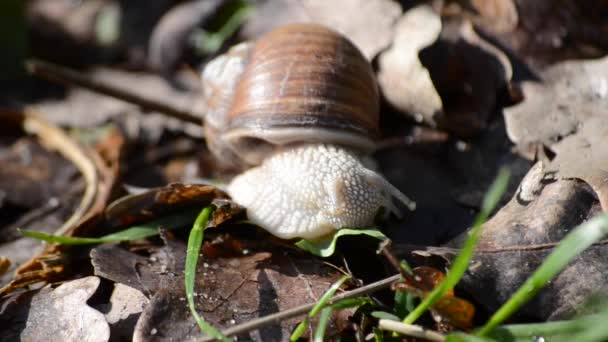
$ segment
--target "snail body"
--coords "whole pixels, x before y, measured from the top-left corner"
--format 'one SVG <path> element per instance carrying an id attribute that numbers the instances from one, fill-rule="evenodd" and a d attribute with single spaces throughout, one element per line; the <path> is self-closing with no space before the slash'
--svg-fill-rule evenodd
<path id="1" fill-rule="evenodd" d="M 409 203 L 406 197 L 375 172 L 363 166 L 360 157 L 374 150 L 374 140 L 378 135 L 379 101 L 378 89 L 371 66 L 355 46 L 343 36 L 322 26 L 309 24 L 294 24 L 272 31 L 259 39 L 255 44 L 247 43 L 239 45 L 209 63 L 203 73 L 204 93 L 209 108 L 205 123 L 205 131 L 210 149 L 221 161 L 251 168 L 235 178 L 227 188 L 234 201 L 246 207 L 249 219 L 280 238 L 319 238 L 343 227 L 359 228 L 371 225 L 379 209 L 383 207 L 396 212 L 391 200 L 393 196 L 405 203 Z"/>

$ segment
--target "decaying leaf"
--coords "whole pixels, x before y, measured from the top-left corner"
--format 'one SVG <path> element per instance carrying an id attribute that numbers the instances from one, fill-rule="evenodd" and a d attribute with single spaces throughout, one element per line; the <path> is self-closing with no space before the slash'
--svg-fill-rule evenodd
<path id="1" fill-rule="evenodd" d="M 576 133 L 565 138 L 551 147 L 557 155 L 547 167 L 547 172 L 554 172 L 557 177 L 564 179 L 580 179 L 588 183 L 595 192 L 600 202 L 602 208 L 604 212 L 608 212 L 608 149 L 606 146 L 608 135 L 608 118 L 605 114 L 594 116 L 589 118 L 579 125 Z M 606 79 L 606 93 L 608 96 L 608 76 Z M 608 97 L 605 102 L 604 112 L 608 107 Z"/>
<path id="2" fill-rule="evenodd" d="M 557 64 L 544 71 L 540 76 L 542 81 L 533 80 L 525 81 L 520 84 L 524 97 L 523 101 L 517 105 L 504 109 L 507 132 L 511 140 L 518 145 L 539 142 L 550 145 L 579 130 L 582 123 L 595 116 L 605 119 L 608 106 L 608 57 L 602 59 L 583 61 L 570 61 Z"/>
<path id="3" fill-rule="evenodd" d="M 406 12 L 398 21 L 395 28 L 395 36 L 392 47 L 381 55 L 379 59 L 379 68 L 378 81 L 383 92 L 389 102 L 398 109 L 418 119 L 432 125 L 436 124 L 435 117 L 442 112 L 442 102 L 434 86 L 427 69 L 423 66 L 418 57 L 420 50 L 433 43 L 438 37 L 441 31 L 441 20 L 431 7 L 426 5 L 421 5 Z"/>
<path id="4" fill-rule="evenodd" d="M 140 291 L 120 283 L 116 283 L 113 290 L 108 304 L 99 308 L 105 313 L 105 318 L 110 326 L 111 334 L 113 340 L 119 339 L 128 340 L 132 339 L 135 324 L 145 306 L 149 304 L 149 299 Z"/>
<path id="5" fill-rule="evenodd" d="M 297 306 L 316 301 L 327 288 L 340 277 L 339 273 L 306 255 L 283 249 L 264 241 L 242 241 L 244 249 L 229 255 L 223 254 L 219 257 L 204 255 L 198 265 L 195 301 L 202 316 L 215 327 L 222 328 Z M 134 287 L 151 297 L 150 305 L 145 308 L 136 326 L 134 338 L 140 340 L 182 340 L 202 336 L 200 331 L 189 311 L 185 300 L 183 271 L 186 248 L 184 242 L 164 235 L 165 246 L 147 258 L 127 251 L 118 246 L 105 245 L 95 248 L 91 254 L 96 274 L 108 279 Z M 252 333 L 247 337 L 256 340 L 285 340 L 299 320 L 291 319 Z"/>
<path id="6" fill-rule="evenodd" d="M 461 298 L 456 297 L 453 290 L 450 290 L 430 308 L 438 323 L 445 323 L 445 321 L 450 324 L 461 329 L 470 329 L 473 325 L 473 319 L 475 312 L 475 307 L 469 302 Z M 412 279 L 406 279 L 396 283 L 392 286 L 394 290 L 402 291 L 406 291 L 420 298 L 424 298 L 437 286 L 446 278 L 444 273 L 434 268 L 426 266 L 420 266 L 412 270 L 413 274 Z"/>
<path id="7" fill-rule="evenodd" d="M 103 314 L 87 305 L 87 302 L 96 291 L 100 283 L 100 278 L 91 276 L 67 282 L 54 289 L 46 287 L 38 291 L 22 294 L 6 298 L 0 311 L 0 320 L 2 328 L 0 340 L 5 341 L 21 340 L 26 341 L 108 341 L 110 337 L 110 329 Z"/>
<path id="8" fill-rule="evenodd" d="M 369 60 L 373 59 L 378 53 L 389 45 L 392 37 L 393 27 L 401 12 L 400 5 L 392 1 L 382 0 L 346 0 L 335 1 L 313 0 L 305 0 L 302 2 L 305 10 L 311 17 L 312 21 L 335 29 L 351 39 L 355 44 Z"/>
<path id="9" fill-rule="evenodd" d="M 147 190 L 141 193 L 122 197 L 109 205 L 106 211 L 105 216 L 110 226 L 117 227 L 115 226 L 126 227 L 141 222 L 148 221 L 154 218 L 162 217 L 162 215 L 186 208 L 201 208 L 206 205 L 217 199 L 225 199 L 229 196 L 214 186 L 198 184 L 189 184 L 173 183 L 164 187 Z M 230 207 L 223 207 L 227 209 Z"/>
<path id="10" fill-rule="evenodd" d="M 268 2 L 257 10 L 252 17 L 244 26 L 246 38 L 256 38 L 263 33 L 281 25 L 298 22 L 309 22 L 321 24 L 329 27 L 342 33 L 351 40 L 363 53 L 370 60 L 389 45 L 392 39 L 393 27 L 402 11 L 398 3 L 387 0 L 342 0 L 334 1 L 312 0 L 299 1 L 289 0 Z"/>
<path id="11" fill-rule="evenodd" d="M 95 150 L 81 146 L 56 126 L 43 120 L 28 111 L 21 113 L 14 113 L 11 117 L 22 125 L 25 130 L 37 136 L 46 147 L 57 151 L 78 167 L 86 181 L 85 191 L 75 212 L 64 222 L 57 229 L 55 233 L 70 235 L 87 235 L 99 219 L 108 200 L 115 183 L 118 173 L 118 167 L 124 141 L 121 134 L 117 131 L 113 131 L 102 139 Z M 34 256 L 27 262 L 19 264 L 11 281 L 0 289 L 0 297 L 16 289 L 38 282 L 58 280 L 68 264 L 70 258 L 63 254 L 63 247 L 55 245 L 46 245 L 40 253 Z"/>
<path id="12" fill-rule="evenodd" d="M 601 209 L 593 193 L 584 182 L 576 180 L 551 180 L 551 175 L 538 163 L 523 180 L 519 190 L 507 205 L 485 224 L 480 239 L 477 251 L 467 272 L 459 284 L 490 312 L 494 311 L 511 296 L 543 261 L 552 250 L 569 231 L 586 220 L 596 215 Z M 520 315 L 539 320 L 565 318 L 572 314 L 592 295 L 608 295 L 608 265 L 605 261 L 608 256 L 608 250 L 604 241 L 594 245 L 579 256 L 529 303 L 521 310 Z M 439 249 L 432 253 L 451 257 L 457 253 Z"/>

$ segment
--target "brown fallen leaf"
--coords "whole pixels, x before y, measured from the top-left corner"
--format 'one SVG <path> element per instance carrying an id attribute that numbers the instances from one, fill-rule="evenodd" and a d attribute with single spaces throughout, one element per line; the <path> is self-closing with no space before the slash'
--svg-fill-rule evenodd
<path id="1" fill-rule="evenodd" d="M 297 1 L 293 0 L 283 0 L 264 3 L 244 25 L 243 30 L 246 38 L 253 39 L 270 30 L 284 24 L 308 22 L 325 25 L 345 35 L 361 50 L 364 56 L 371 60 L 390 44 L 395 22 L 402 13 L 399 3 L 387 0 L 342 0 L 334 1 L 312 0 Z"/>
<path id="2" fill-rule="evenodd" d="M 604 212 L 608 212 L 608 148 L 606 148 L 606 139 L 608 136 L 608 120 L 605 114 L 594 116 L 589 118 L 579 125 L 576 133 L 565 138 L 551 147 L 556 154 L 555 158 L 547 166 L 547 171 L 562 179 L 579 179 L 584 181 L 591 186 L 598 198 Z M 608 96 L 608 78 L 606 78 L 606 90 Z M 608 105 L 608 98 L 605 103 Z"/>
<path id="3" fill-rule="evenodd" d="M 591 189 L 582 181 L 567 179 L 554 180 L 539 162 L 529 173 L 522 182 L 520 187 L 509 203 L 502 208 L 484 225 L 476 252 L 468 270 L 463 277 L 459 285 L 483 307 L 490 312 L 494 311 L 510 298 L 510 297 L 540 265 L 553 249 L 573 228 L 602 211 Z M 608 256 L 608 246 L 604 240 L 592 246 L 577 257 L 518 313 L 519 317 L 525 317 L 536 320 L 559 319 L 566 318 L 575 313 L 592 295 L 608 295 L 608 266 L 605 261 Z M 454 249 L 432 248 L 427 252 L 453 260 L 458 251 Z"/>
<path id="4" fill-rule="evenodd" d="M 421 50 L 434 42 L 438 37 L 441 31 L 441 20 L 431 7 L 426 5 L 421 5 L 406 12 L 398 21 L 395 27 L 395 36 L 391 48 L 381 54 L 379 58 L 379 65 L 378 82 L 383 93 L 391 104 L 403 112 L 412 116 L 418 121 L 423 121 L 431 125 L 436 125 L 436 118 L 443 110 L 442 101 L 434 86 L 428 71 L 420 61 L 418 55 Z"/>
<path id="5" fill-rule="evenodd" d="M 581 125 L 594 116 L 605 117 L 605 112 L 608 105 L 608 56 L 602 59 L 582 61 L 568 61 L 557 64 L 547 69 L 540 74 L 541 81 L 533 80 L 524 81 L 519 85 L 525 98 L 521 103 L 504 109 L 504 114 L 508 136 L 515 143 L 519 145 L 540 142 L 550 146 L 564 138 L 578 131 Z"/>
<path id="6" fill-rule="evenodd" d="M 101 139 L 105 141 L 106 146 L 101 140 L 97 151 L 80 145 L 56 126 L 29 112 L 13 113 L 8 116 L 23 126 L 25 130 L 37 136 L 47 148 L 56 150 L 75 165 L 81 172 L 86 181 L 85 191 L 78 206 L 69 218 L 58 227 L 55 232 L 69 236 L 88 236 L 94 228 L 98 222 L 115 185 L 118 173 L 118 162 L 120 158 L 124 141 L 121 134 L 116 130 L 112 131 Z M 19 264 L 11 281 L 0 289 L 0 297 L 17 289 L 39 282 L 49 282 L 59 280 L 67 276 L 68 270 L 67 266 L 71 259 L 68 255 L 64 253 L 65 247 L 51 244 L 45 246 L 39 254 L 35 255 L 28 261 Z"/>
<path id="7" fill-rule="evenodd" d="M 447 322 L 455 327 L 467 330 L 473 328 L 473 319 L 475 312 L 475 307 L 469 302 L 463 299 L 456 297 L 452 288 L 430 308 L 435 317 L 436 322 L 444 324 Z M 408 292 L 420 298 L 424 298 L 438 285 L 445 279 L 445 273 L 428 266 L 422 266 L 412 269 L 414 283 L 408 279 L 393 284 L 393 290 Z"/>
<path id="8" fill-rule="evenodd" d="M 149 300 L 142 292 L 138 290 L 120 283 L 116 283 L 108 303 L 95 308 L 105 313 L 105 318 L 110 327 L 112 339 L 131 340 L 136 322 L 144 308 L 149 304 Z"/>
<path id="9" fill-rule="evenodd" d="M 242 240 L 243 248 L 240 253 L 206 256 L 202 256 L 198 266 L 195 290 L 195 301 L 200 314 L 211 324 L 218 328 L 224 328 L 256 318 L 318 300 L 324 291 L 341 276 L 336 270 L 305 254 L 278 247 L 267 240 Z M 91 253 L 95 274 L 119 283 L 127 284 L 150 296 L 151 302 L 144 310 L 136 326 L 134 338 L 140 340 L 181 340 L 201 337 L 202 334 L 191 315 L 185 300 L 183 271 L 186 247 L 184 242 L 164 234 L 165 246 L 147 257 L 135 254 L 115 245 L 103 245 L 95 248 Z M 285 340 L 299 320 L 293 318 L 243 336 L 255 340 Z"/>
<path id="10" fill-rule="evenodd" d="M 33 291 L 5 298 L 0 313 L 0 319 L 2 330 L 0 340 L 5 341 L 17 340 L 30 341 L 77 341 L 75 340 L 107 342 L 110 337 L 110 329 L 103 314 L 87 305 L 87 301 L 91 298 L 98 288 L 100 283 L 100 278 L 91 276 L 64 283 L 54 289 L 50 287 L 45 287 L 37 291 Z"/>
<path id="11" fill-rule="evenodd" d="M 214 226 L 239 215 L 242 209 L 230 201 L 221 199 L 228 199 L 227 194 L 212 185 L 173 183 L 163 187 L 147 190 L 141 193 L 122 197 L 108 205 L 105 215 L 108 225 L 115 228 L 120 227 L 127 227 L 139 223 L 162 217 L 167 214 L 187 208 L 201 208 L 214 202 L 219 209 L 215 215 L 219 221 L 215 221 Z"/>

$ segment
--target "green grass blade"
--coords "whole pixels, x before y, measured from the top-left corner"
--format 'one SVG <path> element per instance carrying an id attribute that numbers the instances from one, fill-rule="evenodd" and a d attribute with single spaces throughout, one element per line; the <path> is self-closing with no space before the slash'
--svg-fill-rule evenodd
<path id="1" fill-rule="evenodd" d="M 313 308 L 310 312 L 309 315 L 311 318 L 317 315 L 327 304 L 327 303 L 333 296 L 337 290 L 344 282 L 351 277 L 346 275 L 336 282 L 326 291 Z"/>
<path id="2" fill-rule="evenodd" d="M 34 231 L 18 229 L 25 236 L 52 243 L 56 243 L 64 245 L 77 245 L 96 244 L 127 241 L 135 240 L 158 235 L 158 227 L 165 227 L 171 229 L 184 226 L 192 221 L 196 214 L 194 211 L 187 211 L 167 216 L 138 226 L 134 226 L 124 230 L 96 238 L 88 237 L 72 237 L 53 235 Z"/>
<path id="3" fill-rule="evenodd" d="M 445 342 L 491 342 L 495 340 L 493 340 L 489 338 L 472 335 L 459 332 L 458 332 L 450 334 L 444 341 Z M 529 336 L 527 342 L 534 342 L 535 340 L 530 337 Z M 514 342 L 512 341 L 506 340 L 502 342 Z"/>
<path id="4" fill-rule="evenodd" d="M 303 321 L 299 323 L 295 330 L 293 332 L 290 337 L 290 341 L 292 342 L 296 341 L 303 335 L 310 323 L 310 318 L 307 316 Z"/>
<path id="5" fill-rule="evenodd" d="M 307 318 L 298 325 L 290 337 L 290 341 L 295 341 L 300 338 L 305 331 L 310 322 L 310 319 L 316 316 L 327 304 L 327 303 L 333 296 L 337 290 L 344 282 L 350 278 L 349 276 L 343 276 L 341 279 L 334 283 L 332 285 L 323 295 L 318 301 L 316 305 L 312 308 L 307 317 Z"/>
<path id="6" fill-rule="evenodd" d="M 568 263 L 593 243 L 599 241 L 602 237 L 608 233 L 608 214 L 603 214 L 583 224 L 576 228 L 564 238 L 545 260 L 541 265 L 511 297 L 488 321 L 477 333 L 478 337 L 486 335 L 496 327 L 511 316 L 518 309 L 533 297 L 552 279 L 567 266 Z"/>
<path id="7" fill-rule="evenodd" d="M 332 307 L 325 307 L 325 308 L 321 310 L 321 312 L 319 316 L 319 320 L 317 324 L 317 326 L 313 339 L 314 342 L 323 342 L 327 326 L 332 313 L 334 311 Z"/>
<path id="8" fill-rule="evenodd" d="M 232 340 L 225 336 L 219 331 L 210 325 L 199 316 L 196 310 L 194 302 L 194 289 L 196 274 L 196 267 L 198 262 L 200 250 L 204 235 L 204 230 L 206 227 L 213 209 L 211 205 L 204 208 L 196 219 L 189 235 L 187 247 L 185 270 L 185 286 L 187 302 L 190 310 L 201 330 L 216 339 L 224 341 L 230 341 Z"/>
<path id="9" fill-rule="evenodd" d="M 343 228 L 334 233 L 330 238 L 317 241 L 301 240 L 294 244 L 300 248 L 320 257 L 328 257 L 334 254 L 337 241 L 341 236 L 360 235 L 366 235 L 380 240 L 384 240 L 388 238 L 383 233 L 376 229 L 357 229 Z"/>
<path id="10" fill-rule="evenodd" d="M 454 261 L 445 279 L 428 295 L 423 300 L 415 309 L 406 316 L 403 322 L 407 324 L 412 324 L 432 305 L 457 284 L 468 267 L 478 241 L 483 225 L 505 191 L 508 183 L 509 173 L 507 169 L 501 169 L 498 176 L 491 186 L 483 201 L 480 213 L 476 217 L 473 227 L 470 232 L 469 236 L 459 254 Z"/>
<path id="11" fill-rule="evenodd" d="M 315 333 L 313 342 L 322 342 L 324 339 L 324 337 L 331 315 L 334 311 L 348 308 L 357 307 L 372 303 L 371 299 L 364 297 L 359 297 L 357 298 L 345 299 L 331 305 L 322 309 L 319 315 L 319 319 Z"/>

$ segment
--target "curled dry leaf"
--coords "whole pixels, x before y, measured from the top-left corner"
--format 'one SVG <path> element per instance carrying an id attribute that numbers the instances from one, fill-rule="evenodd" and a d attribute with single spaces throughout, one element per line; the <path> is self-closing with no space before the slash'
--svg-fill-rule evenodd
<path id="1" fill-rule="evenodd" d="M 428 71 L 422 64 L 418 57 L 420 50 L 432 44 L 438 37 L 441 31 L 441 20 L 431 7 L 426 5 L 421 5 L 406 12 L 398 21 L 395 28 L 395 36 L 392 47 L 388 50 L 382 53 L 379 59 L 379 69 L 378 79 L 380 87 L 388 101 L 398 109 L 430 125 L 436 125 L 435 117 L 442 112 L 442 102 L 433 84 Z"/>
<path id="2" fill-rule="evenodd" d="M 430 308 L 436 318 L 436 322 L 445 324 L 446 322 L 461 329 L 470 329 L 473 325 L 473 319 L 475 312 L 475 307 L 469 302 L 461 298 L 456 297 L 451 289 Z M 405 291 L 414 295 L 420 298 L 424 298 L 437 286 L 444 280 L 445 274 L 437 269 L 426 266 L 423 266 L 412 269 L 414 277 L 393 284 L 392 289 L 400 291 Z"/>
<path id="3" fill-rule="evenodd" d="M 351 40 L 369 60 L 373 59 L 376 55 L 390 44 L 395 22 L 401 14 L 402 10 L 398 3 L 387 0 L 340 0 L 334 1 L 312 0 L 296 1 L 290 0 L 267 2 L 259 8 L 245 25 L 243 30 L 247 38 L 255 38 L 272 29 L 284 24 L 308 22 L 325 25 L 343 34 Z"/>
<path id="4" fill-rule="evenodd" d="M 227 194 L 215 187 L 210 185 L 173 183 L 164 187 L 147 190 L 141 193 L 132 195 L 128 195 L 116 200 L 109 205 L 105 213 L 106 220 L 111 227 L 125 227 L 139 223 L 162 217 L 164 215 L 188 208 L 201 208 L 210 204 L 215 200 L 224 199 L 228 198 Z M 224 214 L 226 220 L 238 215 L 239 207 L 228 201 L 217 201 L 218 206 L 224 209 L 218 212 L 218 214 Z"/>
<path id="5" fill-rule="evenodd" d="M 514 197 L 491 219 L 484 225 L 477 250 L 468 270 L 459 285 L 491 313 L 508 299 L 540 265 L 553 249 L 573 228 L 594 216 L 601 210 L 592 192 L 585 183 L 577 180 L 550 180 L 551 176 L 539 162 L 524 179 Z M 518 314 L 539 320 L 565 318 L 574 313 L 591 295 L 608 295 L 608 266 L 605 261 L 608 256 L 606 240 L 592 246 L 581 254 L 529 302 Z M 456 250 L 437 249 L 431 253 L 446 256 L 450 259 L 457 254 Z"/>
<path id="6" fill-rule="evenodd" d="M 103 314 L 87 305 L 87 301 L 91 298 L 96 291 L 100 283 L 100 278 L 91 276 L 67 282 L 54 289 L 46 287 L 38 291 L 21 294 L 5 299 L 0 312 L 0 340 L 5 341 L 17 340 L 30 341 L 108 341 L 110 337 L 110 329 Z"/>
<path id="7" fill-rule="evenodd" d="M 83 175 L 86 181 L 85 191 L 78 207 L 71 217 L 58 228 L 55 233 L 70 236 L 86 236 L 94 228 L 104 209 L 115 183 L 118 172 L 118 163 L 124 142 L 119 132 L 115 130 L 106 135 L 99 143 L 97 150 L 82 147 L 56 126 L 28 112 L 13 114 L 13 119 L 20 123 L 29 133 L 36 135 L 47 148 L 54 150 L 76 165 Z M 45 245 L 44 249 L 28 261 L 17 266 L 15 274 L 10 282 L 0 289 L 0 297 L 10 292 L 37 282 L 47 282 L 60 279 L 71 257 L 63 253 L 65 247 L 56 245 Z"/>
<path id="8" fill-rule="evenodd" d="M 579 129 L 579 125 L 595 115 L 604 119 L 608 105 L 608 56 L 602 59 L 583 61 L 570 61 L 557 64 L 542 72 L 540 76 L 542 80 L 531 80 L 523 81 L 520 86 L 525 99 L 517 105 L 504 109 L 505 119 L 508 136 L 515 144 L 525 144 L 539 142 L 550 145 L 575 132 Z"/>

